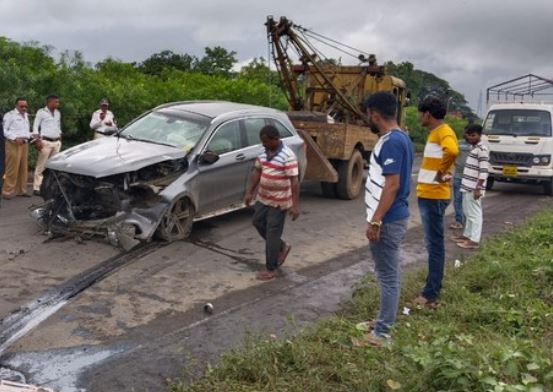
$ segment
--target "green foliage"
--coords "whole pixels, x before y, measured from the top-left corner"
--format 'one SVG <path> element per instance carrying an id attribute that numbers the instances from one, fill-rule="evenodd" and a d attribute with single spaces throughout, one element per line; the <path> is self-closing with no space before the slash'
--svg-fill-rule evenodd
<path id="1" fill-rule="evenodd" d="M 232 68 L 236 62 L 235 53 L 219 47 L 205 49 L 205 56 L 199 60 L 188 55 L 180 55 L 165 51 L 154 55 L 138 66 L 109 58 L 92 67 L 85 62 L 80 52 L 64 52 L 57 63 L 50 55 L 50 48 L 33 44 L 19 44 L 4 38 L 0 38 L 0 55 L 3 60 L 0 64 L 0 112 L 5 113 L 13 108 L 15 98 L 20 95 L 26 96 L 29 102 L 31 118 L 36 110 L 43 106 L 47 95 L 54 93 L 60 96 L 64 138 L 64 144 L 69 145 L 92 139 L 92 133 L 89 124 L 92 112 L 97 108 L 99 100 L 105 96 L 111 101 L 110 108 L 114 113 L 120 125 L 124 125 L 143 112 L 166 102 L 189 100 L 227 100 L 286 109 L 287 105 L 284 96 L 277 86 L 259 78 L 248 78 L 249 70 L 238 76 L 232 74 Z"/>
<path id="2" fill-rule="evenodd" d="M 418 112 L 417 107 L 413 106 L 405 107 L 405 123 L 411 137 L 415 145 L 424 145 L 426 142 L 428 131 L 422 127 L 418 118 Z M 468 122 L 464 119 L 460 119 L 450 116 L 446 116 L 445 122 L 455 131 L 458 139 L 462 138 L 464 130 Z"/>
<path id="3" fill-rule="evenodd" d="M 169 68 L 184 71 L 192 71 L 198 60 L 196 57 L 188 54 L 177 54 L 169 50 L 166 50 L 152 55 L 141 63 L 138 67 L 139 70 L 147 74 L 160 76 L 165 69 Z"/>
<path id="4" fill-rule="evenodd" d="M 388 73 L 405 81 L 408 90 L 411 95 L 412 104 L 417 105 L 425 97 L 429 94 L 436 94 L 445 101 L 449 101 L 448 106 L 449 112 L 458 111 L 467 119 L 475 119 L 476 116 L 469 107 L 465 98 L 462 94 L 452 89 L 448 82 L 431 73 L 415 69 L 413 64 L 409 62 L 404 62 L 396 64 L 389 62 L 385 64 Z"/>
<path id="5" fill-rule="evenodd" d="M 356 323 L 374 317 L 378 307 L 379 297 L 373 276 L 369 274 L 355 292 L 350 305 L 343 314 L 324 321 L 294 337 L 284 336 L 277 340 L 260 337 L 249 338 L 245 346 L 226 354 L 215 368 L 209 368 L 203 378 L 191 385 L 179 381 L 169 388 L 173 392 L 234 391 L 389 391 L 393 390 L 418 392 L 439 391 L 512 392 L 516 391 L 541 392 L 553 390 L 553 290 L 553 210 L 534 219 L 523 228 L 486 242 L 479 252 L 464 261 L 461 267 L 448 266 L 442 294 L 443 306 L 435 311 L 420 308 L 412 309 L 410 316 L 401 315 L 394 329 L 392 341 L 377 350 L 369 346 L 353 347 L 351 338 L 361 339 L 363 333 L 356 328 Z M 425 270 L 420 268 L 403 278 L 402 305 L 416 296 L 424 280 Z"/>
<path id="6" fill-rule="evenodd" d="M 237 63 L 236 52 L 228 50 L 219 46 L 212 48 L 206 47 L 204 57 L 198 61 L 195 70 L 202 73 L 210 75 L 215 75 L 230 76 L 233 66 Z"/>

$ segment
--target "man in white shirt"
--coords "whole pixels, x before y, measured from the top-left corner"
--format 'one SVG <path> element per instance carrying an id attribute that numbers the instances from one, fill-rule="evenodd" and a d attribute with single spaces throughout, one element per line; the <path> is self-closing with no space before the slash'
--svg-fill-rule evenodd
<path id="1" fill-rule="evenodd" d="M 94 112 L 90 124 L 90 128 L 95 131 L 94 140 L 106 136 L 108 136 L 107 131 L 113 130 L 117 128 L 116 122 L 114 116 L 112 112 L 108 110 L 109 106 L 108 100 L 104 98 L 100 102 L 100 109 Z"/>
<path id="2" fill-rule="evenodd" d="M 33 124 L 33 137 L 38 153 L 33 184 L 33 193 L 38 196 L 40 193 L 40 189 L 43 179 L 43 172 L 47 160 L 59 152 L 61 148 L 61 138 L 62 134 L 61 127 L 61 115 L 58 109 L 59 105 L 59 98 L 54 95 L 49 95 L 46 100 L 46 107 L 39 109 L 36 114 L 35 120 Z"/>
<path id="3" fill-rule="evenodd" d="M 27 110 L 28 105 L 25 98 L 20 97 L 15 100 L 15 108 L 4 116 L 3 121 L 3 125 L 5 141 L 5 150 L 6 160 L 5 179 L 2 190 L 2 197 L 5 199 L 11 199 L 14 195 L 27 197 L 31 196 L 27 193 L 28 165 L 28 144 L 31 139 L 30 125 Z"/>

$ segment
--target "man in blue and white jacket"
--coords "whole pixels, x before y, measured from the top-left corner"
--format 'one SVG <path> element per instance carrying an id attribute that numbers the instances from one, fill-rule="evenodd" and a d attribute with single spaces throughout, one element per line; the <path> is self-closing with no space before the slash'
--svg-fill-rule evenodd
<path id="1" fill-rule="evenodd" d="M 401 130 L 397 122 L 397 101 L 394 95 L 384 92 L 380 92 L 371 96 L 366 103 L 367 114 L 370 120 L 373 132 L 378 132 L 380 138 L 371 155 L 368 179 L 366 183 L 365 204 L 367 212 L 368 227 L 366 233 L 375 265 L 375 273 L 380 287 L 380 308 L 378 316 L 374 323 L 371 343 L 379 345 L 382 338 L 389 338 L 390 330 L 396 319 L 400 293 L 400 245 L 406 234 L 409 211 L 408 201 L 411 185 L 411 175 L 414 153 L 411 141 L 407 134 Z"/>

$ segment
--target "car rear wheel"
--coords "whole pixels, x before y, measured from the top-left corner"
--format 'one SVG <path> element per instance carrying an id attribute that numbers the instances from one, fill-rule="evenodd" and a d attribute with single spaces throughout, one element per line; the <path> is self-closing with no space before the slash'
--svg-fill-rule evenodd
<path id="1" fill-rule="evenodd" d="M 157 234 L 160 239 L 170 242 L 186 239 L 190 236 L 192 228 L 194 216 L 194 207 L 188 198 L 181 198 L 183 199 L 176 200 L 167 211 L 163 217 L 157 229 Z"/>

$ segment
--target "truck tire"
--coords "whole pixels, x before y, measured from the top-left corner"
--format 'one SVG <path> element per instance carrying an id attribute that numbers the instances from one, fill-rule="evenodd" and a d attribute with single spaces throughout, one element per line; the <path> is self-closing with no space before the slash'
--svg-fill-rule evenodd
<path id="1" fill-rule="evenodd" d="M 553 179 L 550 180 L 543 183 L 544 194 L 548 196 L 553 196 Z"/>
<path id="2" fill-rule="evenodd" d="M 327 198 L 337 198 L 336 183 L 326 182 L 321 182 L 321 188 L 323 196 Z"/>
<path id="3" fill-rule="evenodd" d="M 363 180 L 363 170 L 364 166 L 362 154 L 359 150 L 354 150 L 354 151 L 351 157 L 348 161 L 338 161 L 336 167 L 339 177 L 338 182 L 336 185 L 336 191 L 338 198 L 345 200 L 352 200 L 358 197 L 361 192 Z"/>
<path id="4" fill-rule="evenodd" d="M 486 186 L 486 190 L 492 190 L 492 189 L 494 185 L 495 179 L 491 177 L 490 176 L 487 180 Z"/>

